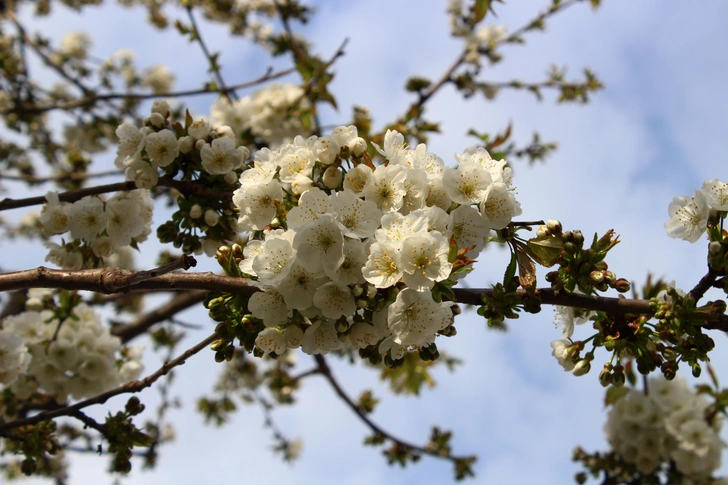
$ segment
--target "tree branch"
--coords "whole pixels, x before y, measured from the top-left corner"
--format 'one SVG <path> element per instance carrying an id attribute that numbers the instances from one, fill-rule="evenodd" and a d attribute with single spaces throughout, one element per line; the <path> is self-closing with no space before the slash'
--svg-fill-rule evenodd
<path id="1" fill-rule="evenodd" d="M 193 290 L 176 295 L 166 303 L 145 314 L 141 315 L 133 321 L 129 323 L 117 326 L 110 332 L 121 339 L 124 344 L 139 336 L 145 333 L 154 325 L 158 323 L 169 319 L 176 314 L 192 306 L 204 301 L 207 292 L 199 290 Z"/>
<path id="2" fill-rule="evenodd" d="M 107 101 L 119 99 L 124 100 L 141 100 L 165 98 L 176 98 L 223 92 L 223 90 L 231 92 L 255 86 L 264 82 L 282 77 L 295 72 L 295 68 L 290 68 L 274 72 L 270 66 L 263 75 L 255 79 L 237 84 L 224 88 L 223 87 L 213 88 L 208 86 L 200 89 L 195 89 L 157 94 L 153 93 L 110 93 L 99 95 L 90 96 L 67 102 L 44 105 L 22 105 L 5 110 L 0 110 L 0 114 L 19 113 L 40 113 L 55 110 L 69 110 L 87 106 L 95 103 L 98 101 Z"/>
<path id="3" fill-rule="evenodd" d="M 208 188 L 193 181 L 183 181 L 175 180 L 169 177 L 163 177 L 159 179 L 157 186 L 172 188 L 186 194 L 192 194 L 204 197 L 220 199 L 224 199 L 232 197 L 233 191 L 221 191 Z M 75 190 L 59 193 L 59 200 L 65 202 L 74 202 L 86 196 L 95 195 L 119 191 L 129 191 L 137 189 L 135 182 L 130 181 L 111 184 L 103 185 Z M 38 196 L 19 199 L 6 198 L 0 201 L 0 211 L 45 204 L 47 201 L 45 196 Z"/>
<path id="4" fill-rule="evenodd" d="M 213 59 L 202 37 L 194 16 L 192 6 L 187 5 L 186 10 L 193 29 L 192 39 L 198 42 L 207 60 L 211 70 L 214 74 L 221 88 L 220 90 L 230 103 L 238 99 L 236 92 L 228 89 L 223 78 L 218 64 L 217 59 Z"/>
<path id="5" fill-rule="evenodd" d="M 164 364 L 154 373 L 141 380 L 133 381 L 72 405 L 39 413 L 31 417 L 16 420 L 0 424 L 0 435 L 4 435 L 8 431 L 23 426 L 32 425 L 59 417 L 64 416 L 78 417 L 77 412 L 89 406 L 104 403 L 109 399 L 118 395 L 128 393 L 137 393 L 149 387 L 159 379 L 167 374 L 174 368 L 185 363 L 185 361 L 206 347 L 220 336 L 214 333 L 176 358 Z"/>
<path id="6" fill-rule="evenodd" d="M 442 459 L 446 459 L 455 462 L 455 461 L 467 459 L 466 457 L 458 457 L 450 455 L 443 455 L 421 446 L 412 444 L 396 437 L 391 434 L 372 421 L 369 417 L 345 392 L 333 375 L 324 356 L 322 355 L 315 355 L 314 357 L 318 365 L 319 373 L 324 376 L 339 397 L 359 418 L 372 432 L 385 437 L 400 447 Z"/>

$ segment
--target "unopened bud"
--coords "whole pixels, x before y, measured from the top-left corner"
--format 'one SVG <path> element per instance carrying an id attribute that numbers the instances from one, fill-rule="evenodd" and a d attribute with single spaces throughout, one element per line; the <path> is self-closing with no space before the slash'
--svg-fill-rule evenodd
<path id="1" fill-rule="evenodd" d="M 195 143 L 195 148 L 198 152 L 199 151 L 207 144 L 206 140 L 202 139 L 198 139 Z"/>
<path id="2" fill-rule="evenodd" d="M 208 226 L 213 227 L 218 223 L 220 215 L 215 211 L 209 209 L 205 211 L 205 213 L 204 218 L 205 222 Z"/>
<path id="3" fill-rule="evenodd" d="M 719 253 L 721 250 L 721 246 L 720 242 L 716 241 L 711 241 L 709 245 L 709 252 L 711 255 L 715 255 Z"/>
<path id="4" fill-rule="evenodd" d="M 354 297 L 358 297 L 362 295 L 364 290 L 363 291 L 363 287 L 360 285 L 355 285 L 352 290 L 353 295 Z"/>
<path id="5" fill-rule="evenodd" d="M 584 358 L 577 363 L 571 373 L 575 376 L 582 376 L 588 373 L 591 367 L 589 361 Z"/>
<path id="6" fill-rule="evenodd" d="M 367 298 L 371 299 L 375 297 L 377 293 L 377 288 L 372 285 L 369 285 L 367 288 L 367 293 L 366 291 Z"/>
<path id="7" fill-rule="evenodd" d="M 551 236 L 551 232 L 548 227 L 544 225 L 540 225 L 537 229 L 537 236 L 540 238 L 545 238 Z"/>
<path id="8" fill-rule="evenodd" d="M 356 303 L 359 308 L 365 308 L 369 305 L 368 304 L 367 300 L 363 299 L 359 299 L 355 301 L 357 302 Z"/>
<path id="9" fill-rule="evenodd" d="M 164 126 L 165 122 L 165 119 L 161 114 L 157 113 L 153 113 L 150 117 L 150 123 L 154 126 L 159 128 L 160 127 Z"/>
<path id="10" fill-rule="evenodd" d="M 232 171 L 225 174 L 224 179 L 224 180 L 227 184 L 231 185 L 235 184 L 238 180 L 238 175 L 236 172 Z"/>
<path id="11" fill-rule="evenodd" d="M 326 169 L 323 175 L 323 182 L 326 187 L 331 189 L 335 189 L 339 187 L 343 179 L 343 174 L 341 170 L 334 166 L 330 166 L 330 167 Z"/>
<path id="12" fill-rule="evenodd" d="M 628 292 L 631 288 L 630 282 L 623 278 L 620 278 L 615 281 L 613 286 L 618 292 L 623 293 Z"/>
<path id="13" fill-rule="evenodd" d="M 611 371 L 605 366 L 605 368 L 600 372 L 599 377 L 600 384 L 604 387 L 606 387 L 611 384 L 613 379 Z"/>
<path id="14" fill-rule="evenodd" d="M 178 140 L 179 148 L 180 152 L 184 154 L 185 154 L 189 153 L 192 149 L 194 145 L 194 140 L 190 137 L 188 136 L 184 136 Z"/>
<path id="15" fill-rule="evenodd" d="M 590 273 L 590 280 L 596 283 L 601 283 L 604 279 L 604 274 L 600 271 L 596 271 L 596 270 Z"/>
<path id="16" fill-rule="evenodd" d="M 162 99 L 156 99 L 153 103 L 151 110 L 152 113 L 157 113 L 166 118 L 171 111 L 170 105 L 166 100 Z"/>
<path id="17" fill-rule="evenodd" d="M 281 226 L 279 225 L 281 224 L 279 219 L 277 218 L 275 218 L 271 221 L 270 226 L 272 229 L 276 229 Z"/>
<path id="18" fill-rule="evenodd" d="M 225 125 L 218 127 L 215 131 L 218 135 L 220 137 L 226 137 L 235 140 L 235 135 L 231 127 L 226 125 Z"/>
<path id="19" fill-rule="evenodd" d="M 562 225 L 560 221 L 556 220 L 549 220 L 546 224 L 547 228 L 551 231 L 551 233 L 558 236 L 562 233 Z"/>
<path id="20" fill-rule="evenodd" d="M 194 204 L 190 210 L 190 217 L 194 219 L 200 218 L 202 214 L 202 210 L 199 204 Z"/>
<path id="21" fill-rule="evenodd" d="M 365 140 L 361 137 L 357 137 L 349 146 L 351 150 L 357 157 L 362 155 L 367 149 L 367 144 Z"/>

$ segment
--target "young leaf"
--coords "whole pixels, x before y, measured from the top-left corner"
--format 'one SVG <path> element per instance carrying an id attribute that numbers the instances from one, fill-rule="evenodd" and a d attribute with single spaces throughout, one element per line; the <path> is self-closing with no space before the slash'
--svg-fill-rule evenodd
<path id="1" fill-rule="evenodd" d="M 530 256 L 540 264 L 546 267 L 550 267 L 554 265 L 562 251 L 563 243 L 561 239 L 554 237 L 548 236 L 546 237 L 539 237 L 533 238 L 527 241 Z"/>

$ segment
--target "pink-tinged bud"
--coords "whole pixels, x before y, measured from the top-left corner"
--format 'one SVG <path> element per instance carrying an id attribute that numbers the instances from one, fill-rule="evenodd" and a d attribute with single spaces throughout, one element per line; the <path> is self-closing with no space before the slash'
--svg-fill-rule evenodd
<path id="1" fill-rule="evenodd" d="M 597 270 L 590 272 L 590 279 L 595 283 L 600 283 L 605 280 L 604 279 L 604 274 L 600 271 L 595 271 Z"/>
<path id="2" fill-rule="evenodd" d="M 620 278 L 615 281 L 614 286 L 614 287 L 618 292 L 623 293 L 628 292 L 631 288 L 630 282 L 623 278 Z"/>

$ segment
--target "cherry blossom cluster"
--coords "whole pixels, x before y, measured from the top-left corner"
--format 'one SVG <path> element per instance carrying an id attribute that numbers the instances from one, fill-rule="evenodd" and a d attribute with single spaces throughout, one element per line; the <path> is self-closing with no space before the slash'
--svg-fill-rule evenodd
<path id="1" fill-rule="evenodd" d="M 726 446 L 719 436 L 723 422 L 719 414 L 709 412 L 709 399 L 702 394 L 696 394 L 680 376 L 670 381 L 661 376 L 649 379 L 646 394 L 643 390 L 631 389 L 615 403 L 609 414 L 605 429 L 608 440 L 614 451 L 626 461 L 635 465 L 641 473 L 648 474 L 669 463 L 673 463 L 680 473 L 693 480 L 706 479 L 720 467 L 722 449 Z"/>
<path id="2" fill-rule="evenodd" d="M 46 197 L 47 202 L 43 207 L 39 219 L 43 234 L 47 237 L 68 233 L 75 241 L 61 245 L 47 241 L 46 246 L 50 250 L 46 260 L 66 269 L 77 269 L 95 267 L 108 262 L 120 249 L 140 243 L 146 240 L 151 231 L 152 214 L 154 206 L 147 190 L 134 190 L 126 192 L 119 192 L 106 201 L 96 196 L 87 196 L 72 203 L 60 202 L 57 192 L 47 192 Z"/>
<path id="3" fill-rule="evenodd" d="M 213 131 L 208 121 L 202 118 L 190 122 L 183 128 L 180 123 L 170 126 L 171 107 L 166 100 L 158 100 L 153 103 L 150 117 L 141 129 L 129 123 L 124 123 L 117 128 L 116 133 L 119 140 L 115 165 L 124 172 L 127 180 L 134 181 L 139 188 L 150 188 L 158 184 L 159 176 L 159 169 L 172 170 L 183 164 L 181 159 L 196 172 L 214 176 L 222 176 L 229 186 L 239 177 L 235 171 L 240 169 L 250 153 L 246 147 L 236 147 L 235 136 L 230 126 L 222 126 Z"/>
<path id="4" fill-rule="evenodd" d="M 37 391 L 53 396 L 57 402 L 64 402 L 69 396 L 78 399 L 90 397 L 137 378 L 143 370 L 141 362 L 143 347 L 123 348 L 120 339 L 111 335 L 92 308 L 82 303 L 77 305 L 66 318 L 58 318 L 52 311 L 40 308 L 39 302 L 51 298 L 49 290 L 30 290 L 29 309 L 19 314 L 6 317 L 0 336 L 0 384 L 10 389 L 18 399 L 26 399 Z"/>
<path id="5" fill-rule="evenodd" d="M 225 98 L 220 97 L 211 108 L 210 121 L 215 125 L 229 125 L 237 135 L 250 129 L 251 134 L 262 139 L 268 146 L 277 147 L 283 143 L 291 141 L 294 136 L 304 134 L 305 130 L 299 118 L 290 116 L 291 109 L 305 109 L 310 105 L 304 95 L 304 91 L 300 86 L 290 83 L 285 84 L 272 84 L 256 92 L 251 96 L 244 97 L 231 103 Z"/>
<path id="6" fill-rule="evenodd" d="M 715 179 L 705 181 L 701 189 L 695 191 L 693 197 L 683 196 L 676 196 L 669 205 L 668 212 L 670 218 L 664 225 L 666 232 L 670 237 L 682 239 L 694 243 L 705 233 L 711 213 L 711 209 L 715 211 L 728 211 L 728 183 Z"/>
<path id="7" fill-rule="evenodd" d="M 263 149 L 256 153 L 253 164 L 243 172 L 232 200 L 239 210 L 238 228 L 253 235 L 243 250 L 242 272 L 253 277 L 261 290 L 251 297 L 248 308 L 254 317 L 262 320 L 266 328 L 260 332 L 255 344 L 266 353 L 282 354 L 286 349 L 301 346 L 305 353 L 324 353 L 347 346 L 359 349 L 374 348 L 382 355 L 398 361 L 407 352 L 430 348 L 438 333 L 447 333 L 457 309 L 451 303 L 432 298 L 436 285 L 452 285 L 483 248 L 492 229 L 504 229 L 521 210 L 511 183 L 511 173 L 505 162 L 492 159 L 485 149 L 470 147 L 456 157 L 458 167 L 446 168 L 442 159 L 420 144 L 413 151 L 406 146 L 402 133 L 387 131 L 382 147 L 373 145 L 386 162 L 375 167 L 366 155 L 366 145 L 354 126 L 341 126 L 329 136 L 297 138 L 277 150 Z"/>

